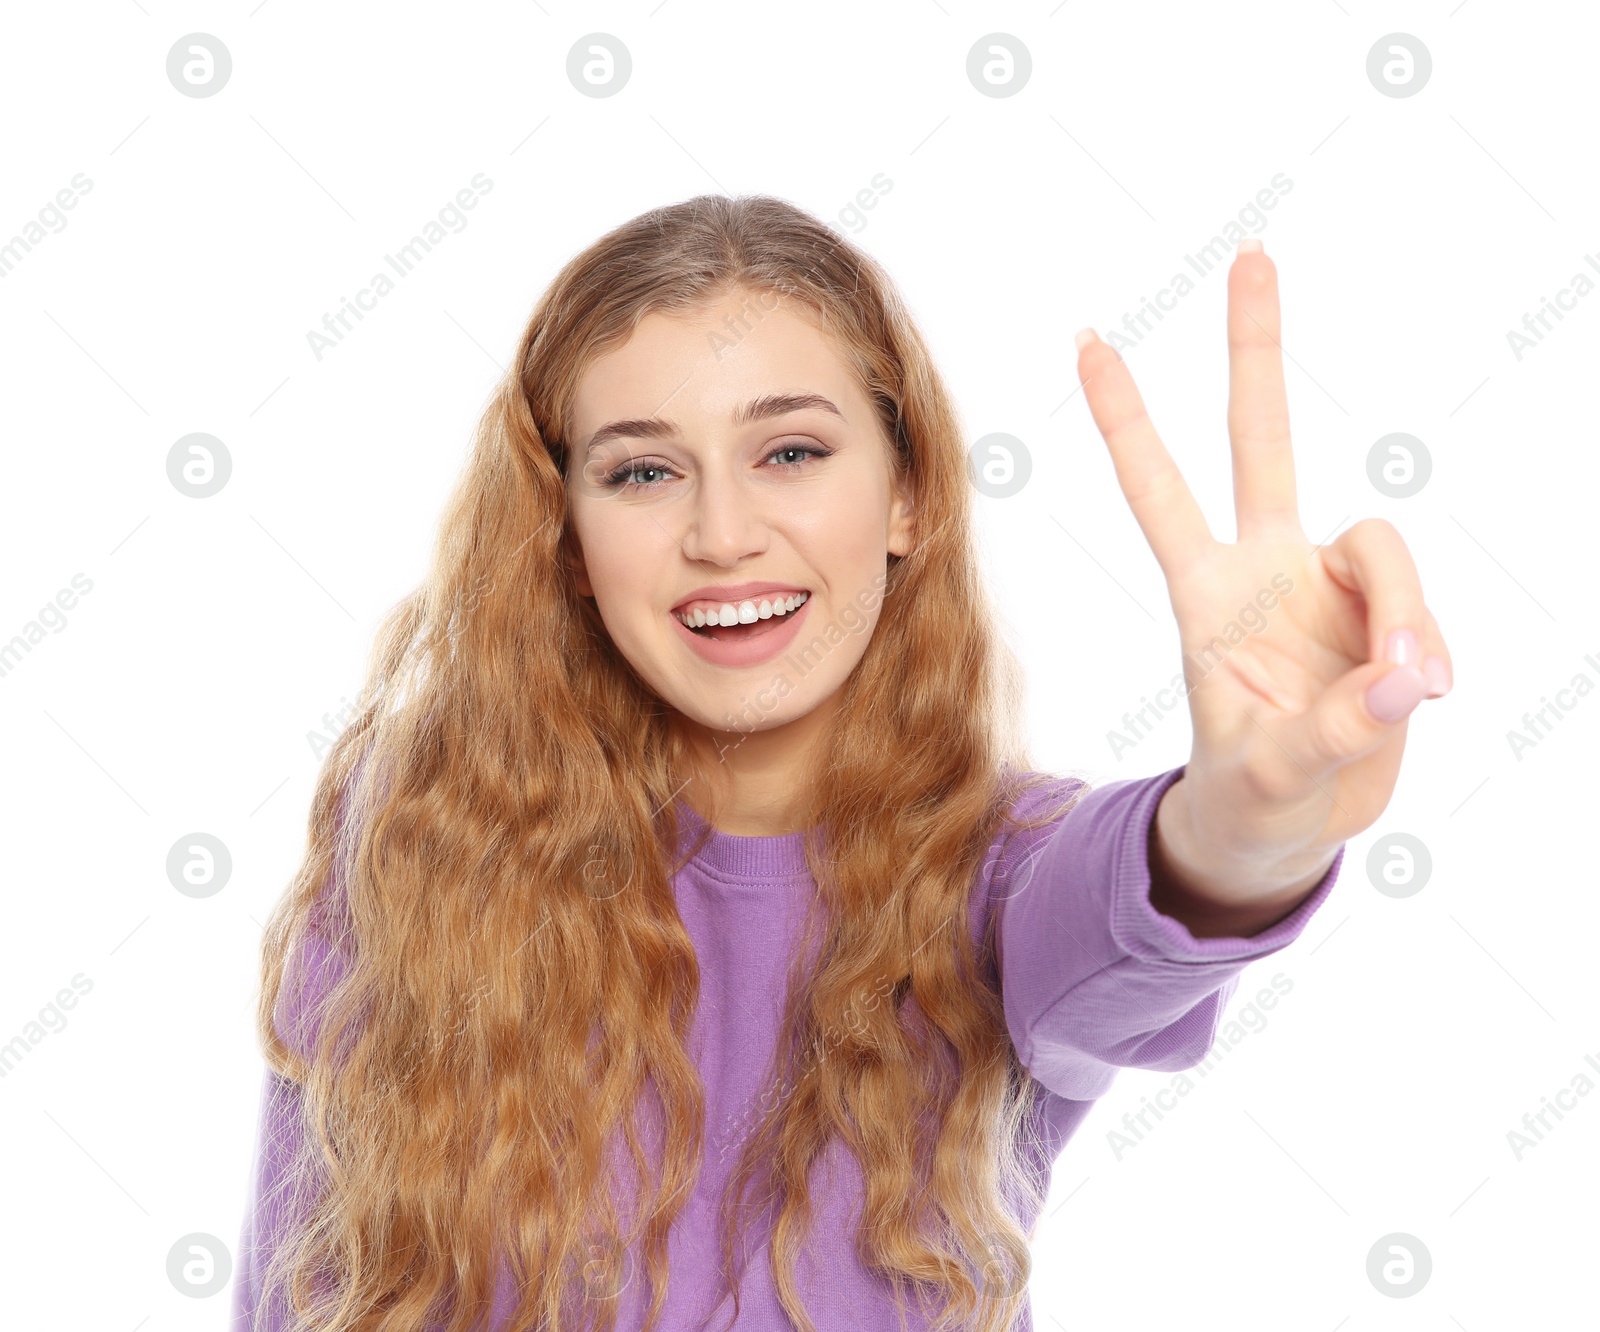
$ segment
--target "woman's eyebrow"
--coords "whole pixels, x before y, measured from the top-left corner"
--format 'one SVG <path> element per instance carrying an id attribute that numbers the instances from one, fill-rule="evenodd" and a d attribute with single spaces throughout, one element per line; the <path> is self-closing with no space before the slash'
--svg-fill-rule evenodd
<path id="1" fill-rule="evenodd" d="M 827 411 L 844 420 L 844 414 L 832 401 L 816 392 L 769 394 L 753 399 L 734 412 L 734 425 L 740 425 L 801 410 L 812 409 Z M 614 439 L 624 437 L 650 439 L 671 437 L 677 434 L 677 425 L 669 419 L 657 417 L 615 420 L 595 430 L 586 447 L 587 453 Z"/>

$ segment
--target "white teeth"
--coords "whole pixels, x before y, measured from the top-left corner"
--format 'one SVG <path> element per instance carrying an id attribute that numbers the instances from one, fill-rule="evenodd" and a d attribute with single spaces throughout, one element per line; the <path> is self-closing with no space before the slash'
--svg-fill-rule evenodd
<path id="1" fill-rule="evenodd" d="M 697 628 L 712 624 L 723 626 L 752 623 L 758 620 L 791 613 L 808 599 L 808 593 L 803 592 L 773 599 L 745 600 L 735 605 L 726 601 L 713 610 L 698 605 L 691 612 L 673 612 L 689 628 Z"/>

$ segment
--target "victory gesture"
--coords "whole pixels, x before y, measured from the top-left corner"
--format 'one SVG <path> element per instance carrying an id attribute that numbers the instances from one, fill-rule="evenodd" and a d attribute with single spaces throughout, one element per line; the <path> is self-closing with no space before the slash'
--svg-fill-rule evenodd
<path id="1" fill-rule="evenodd" d="M 1086 329 L 1078 335 L 1078 371 L 1093 418 L 1108 446 L 1120 486 L 1164 573 L 1179 630 L 1194 737 L 1184 776 L 1163 796 L 1152 846 L 1153 903 L 1200 933 L 1249 935 L 1283 917 L 1323 876 L 1340 844 L 1370 826 L 1387 805 L 1395 786 L 1412 709 L 1449 691 L 1452 678 L 1448 649 L 1425 600 L 1415 564 L 1397 529 L 1383 519 L 1362 519 L 1325 547 L 1312 543 L 1299 522 L 1283 367 L 1276 267 L 1256 239 L 1243 241 L 1228 276 L 1229 426 L 1238 535 L 1233 545 L 1217 541 L 1149 417 L 1128 368 L 1116 351 Z"/>

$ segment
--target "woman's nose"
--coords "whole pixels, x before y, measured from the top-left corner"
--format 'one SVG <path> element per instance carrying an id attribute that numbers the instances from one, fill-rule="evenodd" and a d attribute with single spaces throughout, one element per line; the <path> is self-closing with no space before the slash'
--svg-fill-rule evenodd
<path id="1" fill-rule="evenodd" d="M 756 496 L 731 476 L 707 475 L 702 477 L 691 500 L 688 528 L 682 540 L 685 553 L 691 558 L 730 565 L 763 549 L 766 543 L 767 519 Z"/>

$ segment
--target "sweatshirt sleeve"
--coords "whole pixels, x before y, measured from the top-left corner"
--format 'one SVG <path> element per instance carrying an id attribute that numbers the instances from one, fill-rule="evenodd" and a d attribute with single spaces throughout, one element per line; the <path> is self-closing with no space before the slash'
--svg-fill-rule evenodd
<path id="1" fill-rule="evenodd" d="M 264 1071 L 252 1166 L 232 1288 L 230 1332 L 279 1332 L 294 1321 L 280 1292 L 274 1292 L 269 1307 L 263 1307 L 266 1269 L 315 1181 L 305 1178 L 302 1119 L 303 1087 L 270 1067 Z M 350 815 L 355 785 L 371 754 L 364 752 L 341 794 L 335 816 L 335 858 L 327 879 L 286 958 L 272 1023 L 279 1038 L 305 1061 L 310 1060 L 321 1032 L 323 1001 L 349 970 L 349 957 L 338 941 L 347 922 L 347 876 L 345 857 L 354 845 Z"/>
<path id="2" fill-rule="evenodd" d="M 1107 1092 L 1119 1067 L 1175 1071 L 1198 1065 L 1214 1042 L 1223 1011 L 1247 963 L 1277 952 L 1295 940 L 1331 892 L 1346 850 L 1342 844 L 1327 872 L 1301 903 L 1280 922 L 1251 937 L 1195 938 L 1181 922 L 1158 912 L 1150 902 L 1149 830 L 1162 796 L 1183 774 L 1183 766 L 1152 777 L 1117 781 L 1085 791 L 1060 821 L 1030 836 L 1014 832 L 996 867 L 991 886 L 996 921 L 996 952 L 1006 1024 L 1020 1059 L 1038 1081 L 1061 1097 L 1092 1101 Z"/>
<path id="3" fill-rule="evenodd" d="M 288 1173 L 296 1152 L 300 1087 L 269 1069 L 264 1074 L 257 1126 L 257 1143 L 246 1212 L 241 1232 L 232 1296 L 230 1332 L 277 1332 L 289 1323 L 280 1301 L 271 1309 L 262 1309 L 262 1280 L 266 1266 L 284 1230 L 284 1192 L 289 1185 Z"/>
<path id="4" fill-rule="evenodd" d="M 246 1211 L 241 1229 L 231 1303 L 230 1332 L 278 1332 L 292 1324 L 286 1300 L 280 1291 L 263 1307 L 263 1288 L 268 1263 L 279 1248 L 296 1207 L 302 1206 L 308 1181 L 302 1177 L 302 1086 L 268 1067 L 264 1073 Z M 343 968 L 343 956 L 313 929 L 287 964 L 274 1024 L 283 1041 L 308 1059 L 320 1027 L 320 1003 Z"/>

